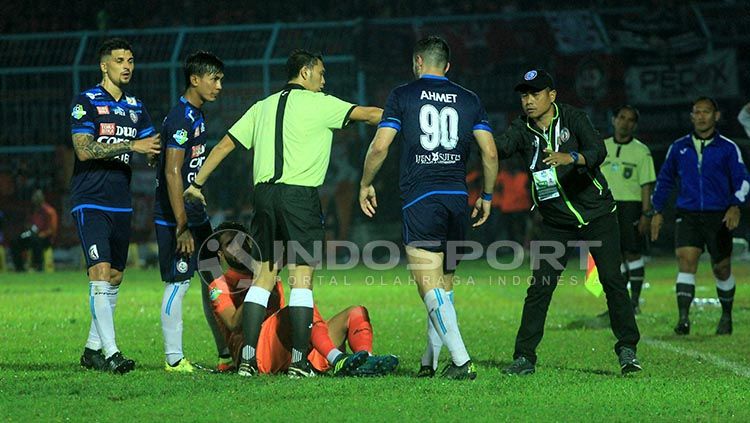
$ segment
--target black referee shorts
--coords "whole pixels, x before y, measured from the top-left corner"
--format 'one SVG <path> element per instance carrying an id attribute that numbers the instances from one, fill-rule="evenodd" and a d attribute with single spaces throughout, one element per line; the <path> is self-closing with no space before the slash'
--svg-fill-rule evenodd
<path id="1" fill-rule="evenodd" d="M 731 256 L 733 246 L 732 239 L 732 232 L 728 230 L 723 220 L 725 213 L 724 211 L 712 212 L 689 212 L 682 210 L 678 210 L 676 214 L 675 229 L 675 238 L 676 248 L 685 247 L 695 247 L 703 250 L 707 249 L 710 255 L 712 263 L 717 263 Z"/>
<path id="2" fill-rule="evenodd" d="M 638 233 L 638 226 L 642 212 L 642 203 L 639 201 L 617 201 L 617 214 L 620 230 L 621 253 L 641 254 L 644 249 L 644 236 Z"/>
<path id="3" fill-rule="evenodd" d="M 272 262 L 281 262 L 280 251 L 274 252 L 274 242 L 281 242 L 285 251 L 283 262 L 316 266 L 319 257 L 322 257 L 324 234 L 324 220 L 317 188 L 293 185 L 261 183 L 255 186 L 255 212 L 251 232 L 260 249 L 258 260 Z"/>

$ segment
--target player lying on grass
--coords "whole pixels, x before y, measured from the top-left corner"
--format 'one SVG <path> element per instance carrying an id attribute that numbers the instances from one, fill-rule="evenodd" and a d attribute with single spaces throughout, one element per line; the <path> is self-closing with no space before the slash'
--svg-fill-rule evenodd
<path id="1" fill-rule="evenodd" d="M 362 306 L 350 306 L 328 320 L 324 320 L 315 306 L 311 336 L 312 350 L 307 357 L 317 373 L 330 371 L 335 376 L 378 376 L 393 372 L 398 364 L 398 358 L 392 355 L 377 356 L 372 354 L 372 329 L 367 309 Z M 231 351 L 235 369 L 239 359 L 244 340 L 242 329 L 242 310 L 244 297 L 253 280 L 253 273 L 250 269 L 250 238 L 244 225 L 234 222 L 224 222 L 218 228 L 210 241 L 218 241 L 219 245 L 207 245 L 210 249 L 218 248 L 218 256 L 224 260 L 229 268 L 209 284 L 209 293 L 218 325 Z M 282 285 L 279 278 L 271 293 L 267 314 L 262 326 L 257 351 L 258 372 L 269 374 L 285 372 L 291 363 L 291 328 L 289 310 L 285 305 Z M 352 354 L 345 354 L 345 343 L 349 344 Z"/>

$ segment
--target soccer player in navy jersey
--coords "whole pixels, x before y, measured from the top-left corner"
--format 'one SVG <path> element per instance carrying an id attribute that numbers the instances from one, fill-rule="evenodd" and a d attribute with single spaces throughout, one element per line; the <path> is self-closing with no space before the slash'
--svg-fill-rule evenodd
<path id="1" fill-rule="evenodd" d="M 469 223 L 466 178 L 466 168 L 471 142 L 477 142 L 480 151 L 484 175 L 482 196 L 476 201 L 471 217 L 480 217 L 473 227 L 483 224 L 489 216 L 498 166 L 496 148 L 485 110 L 476 94 L 450 81 L 445 76 L 450 67 L 450 52 L 448 44 L 439 37 L 432 36 L 420 40 L 413 50 L 413 69 L 417 80 L 394 89 L 389 96 L 381 122 L 368 151 L 360 184 L 359 204 L 366 216 L 373 217 L 377 206 L 376 194 L 372 182 L 397 134 L 401 132 L 400 184 L 403 220 L 403 237 L 409 264 L 428 313 L 428 327 L 450 351 L 453 360 L 444 370 L 441 376 L 454 379 L 475 379 L 476 372 L 462 340 L 452 299 L 453 274 L 459 258 L 454 243 L 464 241 Z M 440 349 L 439 343 L 435 349 L 429 345 L 418 376 L 434 376 L 436 363 L 433 359 Z"/>
<path id="2" fill-rule="evenodd" d="M 185 202 L 182 195 L 184 190 L 194 179 L 206 158 L 206 122 L 201 107 L 207 102 L 214 102 L 222 89 L 223 62 L 210 52 L 198 51 L 187 58 L 184 67 L 186 89 L 178 104 L 174 106 L 164 120 L 161 134 L 164 141 L 157 169 L 154 214 L 159 252 L 161 278 L 165 283 L 161 312 L 161 319 L 166 359 L 165 371 L 192 372 L 194 366 L 183 356 L 182 341 L 182 300 L 189 287 L 190 280 L 196 270 L 198 258 L 196 252 L 212 232 L 205 206 L 199 202 Z M 216 340 L 224 346 L 213 317 L 211 304 L 207 297 L 207 289 L 203 289 L 205 309 Z M 225 354 L 229 358 L 228 349 Z"/>
<path id="3" fill-rule="evenodd" d="M 90 282 L 89 299 L 92 321 L 87 342 L 80 363 L 83 367 L 125 373 L 134 369 L 135 362 L 123 356 L 116 345 L 113 315 L 128 253 L 132 209 L 130 189 L 131 172 L 130 161 L 133 153 L 158 154 L 160 150 L 160 138 L 152 125 L 150 117 L 140 100 L 125 93 L 123 88 L 130 82 L 134 68 L 133 49 L 124 39 L 115 38 L 104 41 L 98 51 L 102 79 L 101 83 L 77 95 L 72 102 L 71 122 L 72 138 L 75 151 L 75 162 L 71 185 L 72 214 L 77 227 L 87 265 L 87 271 Z"/>

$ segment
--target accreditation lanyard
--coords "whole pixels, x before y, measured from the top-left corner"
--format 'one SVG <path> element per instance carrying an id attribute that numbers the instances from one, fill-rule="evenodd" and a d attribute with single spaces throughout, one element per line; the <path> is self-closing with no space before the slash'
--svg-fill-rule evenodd
<path id="1" fill-rule="evenodd" d="M 534 170 L 536 166 L 541 146 L 536 146 L 534 156 L 530 168 L 535 189 L 539 201 L 545 201 L 560 197 L 560 193 L 558 189 L 556 169 L 552 168 L 544 169 L 537 171 Z M 541 136 L 546 142 L 547 148 L 555 151 L 559 150 L 558 140 L 560 129 L 557 106 L 555 105 L 555 114 L 549 127 L 544 133 L 540 133 L 527 122 L 527 128 L 536 134 Z"/>

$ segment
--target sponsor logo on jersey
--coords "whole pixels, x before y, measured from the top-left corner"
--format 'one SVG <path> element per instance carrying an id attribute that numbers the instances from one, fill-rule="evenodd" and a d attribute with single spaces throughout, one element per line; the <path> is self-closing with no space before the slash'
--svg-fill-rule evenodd
<path id="1" fill-rule="evenodd" d="M 179 259 L 176 264 L 176 270 L 180 273 L 186 273 L 188 269 L 188 263 L 183 259 Z"/>
<path id="2" fill-rule="evenodd" d="M 130 110 L 129 112 L 130 118 L 131 120 L 134 124 L 138 122 L 138 115 L 134 110 Z"/>
<path id="3" fill-rule="evenodd" d="M 112 125 L 112 128 L 107 128 L 108 131 L 113 131 L 113 134 L 108 134 L 102 133 L 100 137 L 98 137 L 97 141 L 109 144 L 115 144 L 131 140 L 137 136 L 137 132 L 136 128 L 131 127 L 127 126 L 117 126 L 114 124 L 101 124 L 100 129 L 102 131 L 104 131 L 104 125 Z"/>
<path id="4" fill-rule="evenodd" d="M 73 109 L 71 115 L 74 119 L 79 120 L 85 115 L 86 115 L 86 112 L 81 104 L 76 104 Z"/>
<path id="5" fill-rule="evenodd" d="M 90 259 L 95 260 L 99 259 L 99 255 L 97 245 L 95 244 L 89 248 L 88 252 Z"/>
<path id="6" fill-rule="evenodd" d="M 118 106 L 112 110 L 114 114 L 121 116 L 126 116 L 125 110 Z"/>
<path id="7" fill-rule="evenodd" d="M 96 107 L 98 115 L 107 115 L 110 113 L 109 108 L 108 106 L 98 106 Z"/>
<path id="8" fill-rule="evenodd" d="M 132 106 L 137 106 L 137 102 L 135 98 L 134 97 L 126 96 L 126 100 L 127 104 L 131 105 Z"/>
<path id="9" fill-rule="evenodd" d="M 183 129 L 179 129 L 172 136 L 175 141 L 179 145 L 181 145 L 188 141 L 188 132 Z"/>
<path id="10" fill-rule="evenodd" d="M 211 301 L 216 301 L 220 296 L 223 292 L 223 291 L 215 287 L 210 290 L 209 295 Z"/>
<path id="11" fill-rule="evenodd" d="M 204 154 L 205 150 L 205 146 L 204 144 L 200 144 L 192 147 L 192 149 L 191 158 L 195 158 L 200 156 Z"/>
<path id="12" fill-rule="evenodd" d="M 100 126 L 100 135 L 115 135 L 116 131 L 116 124 L 112 123 L 101 123 Z"/>
<path id="13" fill-rule="evenodd" d="M 415 164 L 452 164 L 457 163 L 461 161 L 461 154 L 444 153 L 434 152 L 429 154 L 423 155 L 415 155 Z"/>

